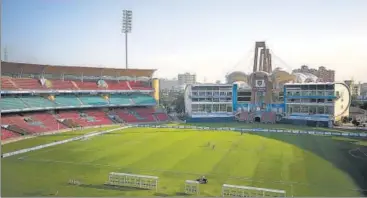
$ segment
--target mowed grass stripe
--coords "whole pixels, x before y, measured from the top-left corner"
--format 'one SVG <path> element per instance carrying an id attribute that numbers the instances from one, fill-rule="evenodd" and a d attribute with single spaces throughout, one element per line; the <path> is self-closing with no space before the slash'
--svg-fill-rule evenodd
<path id="1" fill-rule="evenodd" d="M 6 166 L 6 174 L 1 176 L 3 181 L 2 186 L 4 196 L 35 196 L 39 195 L 50 196 L 48 193 L 59 190 L 58 196 L 141 196 L 154 195 L 154 192 L 134 189 L 113 190 L 104 188 L 103 184 L 107 179 L 109 172 L 131 172 L 136 174 L 155 175 L 160 177 L 160 195 L 175 195 L 183 190 L 185 179 L 195 179 L 201 174 L 207 176 L 209 184 L 200 186 L 202 196 L 219 196 L 221 187 L 223 183 L 273 188 L 287 190 L 289 197 L 294 190 L 294 196 L 318 196 L 323 195 L 332 196 L 347 195 L 351 196 L 357 193 L 346 190 L 342 185 L 358 188 L 352 181 L 348 179 L 349 175 L 333 165 L 329 160 L 336 160 L 339 156 L 328 159 L 323 158 L 339 151 L 338 148 L 348 147 L 326 137 L 305 136 L 285 134 L 264 133 L 242 134 L 234 132 L 202 131 L 179 129 L 131 129 L 100 136 L 84 141 L 78 141 L 58 146 L 53 149 L 36 151 L 23 161 L 12 158 L 2 159 L 2 168 Z M 69 179 L 79 179 L 89 186 L 76 186 L 66 185 Z M 48 162 L 36 161 L 44 159 L 59 160 L 59 162 Z M 277 183 L 273 180 L 282 180 L 288 184 Z M 207 145 L 209 142 L 216 145 L 215 149 Z M 289 181 L 297 182 L 290 188 Z M 313 175 L 323 173 L 323 178 Z M 331 190 L 333 185 L 338 190 Z M 322 170 L 316 171 L 312 170 L 318 168 Z M 312 137 L 321 139 L 308 139 Z M 28 182 L 30 187 L 25 186 Z"/>
<path id="2" fill-rule="evenodd" d="M 49 143 L 56 141 L 59 141 L 83 135 L 87 133 L 102 131 L 103 131 L 120 127 L 121 126 L 107 126 L 109 127 L 93 128 L 64 132 L 59 133 L 51 135 L 45 135 L 31 138 L 9 143 L 2 145 L 2 153 L 5 153 L 36 146 Z"/>

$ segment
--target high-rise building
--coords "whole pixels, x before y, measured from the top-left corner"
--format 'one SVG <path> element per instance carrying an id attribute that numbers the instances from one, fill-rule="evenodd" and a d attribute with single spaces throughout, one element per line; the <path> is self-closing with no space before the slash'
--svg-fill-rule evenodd
<path id="1" fill-rule="evenodd" d="M 312 74 L 316 76 L 320 82 L 335 82 L 335 71 L 333 70 L 329 70 L 324 67 L 325 66 L 321 66 L 317 69 L 309 68 L 308 66 L 304 65 L 299 69 L 297 69 L 293 70 L 293 73 L 308 73 Z"/>
<path id="2" fill-rule="evenodd" d="M 354 82 L 354 80 L 345 80 L 344 82 L 349 88 L 352 96 L 357 96 L 361 95 L 361 84 L 359 83 Z"/>
<path id="3" fill-rule="evenodd" d="M 178 74 L 178 81 L 179 85 L 192 84 L 196 84 L 196 74 L 185 73 L 183 74 Z"/>

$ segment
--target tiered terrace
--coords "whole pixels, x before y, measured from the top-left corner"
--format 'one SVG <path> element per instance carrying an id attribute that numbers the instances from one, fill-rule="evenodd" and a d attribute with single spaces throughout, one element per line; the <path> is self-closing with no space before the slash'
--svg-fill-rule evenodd
<path id="1" fill-rule="evenodd" d="M 29 135 L 52 131 L 56 131 L 69 128 L 61 121 L 67 120 L 71 120 L 79 126 L 86 127 L 114 124 L 114 121 L 107 115 L 113 115 L 118 116 L 122 123 L 142 123 L 161 122 L 168 121 L 168 115 L 162 112 L 158 112 L 153 108 L 130 108 L 126 109 L 114 109 L 109 112 L 105 112 L 100 109 L 94 109 L 81 111 L 73 110 L 62 111 L 54 114 L 45 112 L 31 113 L 20 115 L 16 114 L 6 115 L 6 114 L 2 116 L 2 132 L 3 134 L 2 139 L 14 138 L 23 135 Z M 20 134 L 17 130 L 13 131 L 11 130 L 14 128 L 23 130 L 27 134 Z M 156 120 L 154 117 L 160 118 Z"/>
<path id="2" fill-rule="evenodd" d="M 59 90 L 99 90 L 103 89 L 116 90 L 152 90 L 152 88 L 139 81 L 117 81 L 107 80 L 105 81 L 106 85 L 105 87 L 99 86 L 97 81 L 88 81 L 66 80 L 45 80 L 44 85 L 41 84 L 41 80 L 37 79 L 29 78 L 18 78 L 2 77 L 1 80 L 2 86 L 2 90 L 42 90 L 46 89 Z"/>

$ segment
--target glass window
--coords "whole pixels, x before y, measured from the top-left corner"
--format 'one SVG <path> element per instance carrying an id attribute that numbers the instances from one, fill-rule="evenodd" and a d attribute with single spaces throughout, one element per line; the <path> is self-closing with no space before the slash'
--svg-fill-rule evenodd
<path id="1" fill-rule="evenodd" d="M 324 112 L 324 106 L 321 106 L 317 107 L 317 110 L 318 114 L 324 114 L 325 110 Z"/>
<path id="2" fill-rule="evenodd" d="M 232 105 L 227 105 L 227 112 L 232 112 Z"/>
<path id="3" fill-rule="evenodd" d="M 225 112 L 226 110 L 226 104 L 220 104 L 220 110 L 221 112 Z"/>
<path id="4" fill-rule="evenodd" d="M 219 110 L 219 104 L 213 104 L 213 112 L 218 112 Z"/>
<path id="5" fill-rule="evenodd" d="M 293 113 L 300 113 L 300 106 L 294 106 L 293 109 Z"/>
<path id="6" fill-rule="evenodd" d="M 303 113 L 309 113 L 308 106 L 301 106 L 301 108 L 300 112 Z"/>
<path id="7" fill-rule="evenodd" d="M 316 112 L 316 107 L 314 106 L 310 106 L 309 109 L 309 113 L 311 114 L 315 114 Z"/>

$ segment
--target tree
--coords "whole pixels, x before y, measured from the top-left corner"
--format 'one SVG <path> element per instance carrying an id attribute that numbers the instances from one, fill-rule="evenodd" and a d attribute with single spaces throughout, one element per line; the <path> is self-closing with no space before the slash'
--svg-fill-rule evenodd
<path id="1" fill-rule="evenodd" d="M 185 111 L 185 105 L 184 96 L 183 94 L 180 94 L 173 100 L 172 104 L 174 107 L 175 112 L 180 113 L 184 113 Z"/>

